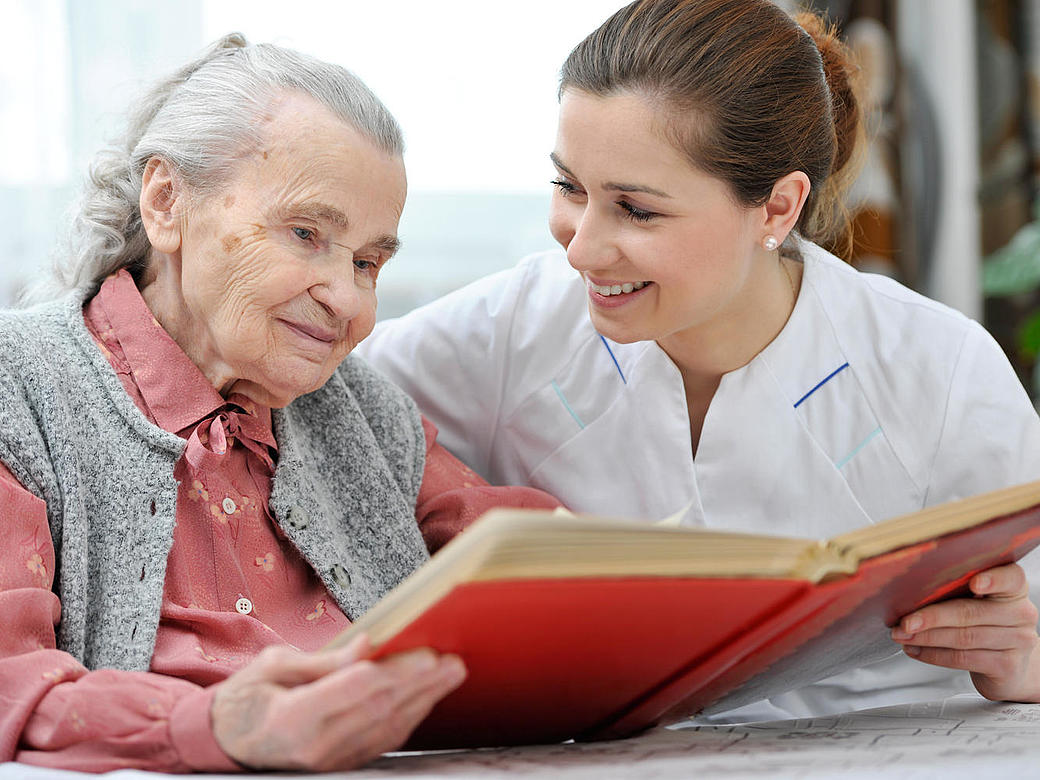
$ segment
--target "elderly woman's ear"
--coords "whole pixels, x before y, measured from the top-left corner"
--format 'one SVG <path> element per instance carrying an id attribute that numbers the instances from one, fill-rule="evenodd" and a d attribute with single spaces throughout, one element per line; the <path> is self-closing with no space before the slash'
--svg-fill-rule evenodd
<path id="1" fill-rule="evenodd" d="M 167 162 L 154 156 L 147 164 L 142 176 L 142 185 L 139 203 L 142 223 L 152 247 L 161 253 L 171 254 L 177 251 L 181 244 L 181 221 L 187 198 L 182 181 Z"/>

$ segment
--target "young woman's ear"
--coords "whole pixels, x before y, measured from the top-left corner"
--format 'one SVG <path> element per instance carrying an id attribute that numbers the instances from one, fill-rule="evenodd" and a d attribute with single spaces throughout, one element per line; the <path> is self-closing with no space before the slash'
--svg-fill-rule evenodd
<path id="1" fill-rule="evenodd" d="M 142 223 L 151 245 L 155 250 L 168 254 L 172 254 L 181 248 L 181 214 L 183 210 L 185 196 L 181 182 L 167 162 L 157 157 L 153 157 L 148 161 L 142 176 L 142 187 L 139 202 Z"/>
<path id="2" fill-rule="evenodd" d="M 765 221 L 762 227 L 763 235 L 775 237 L 776 241 L 781 244 L 796 225 L 811 188 L 808 177 L 803 171 L 794 171 L 778 180 L 775 184 L 769 199 L 764 206 Z"/>

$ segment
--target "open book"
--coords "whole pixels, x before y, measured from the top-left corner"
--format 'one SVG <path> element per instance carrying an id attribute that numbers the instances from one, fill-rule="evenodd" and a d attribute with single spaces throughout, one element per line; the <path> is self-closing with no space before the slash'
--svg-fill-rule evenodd
<path id="1" fill-rule="evenodd" d="M 929 602 L 966 593 L 966 582 L 980 570 L 1019 559 L 1040 542 L 1040 481 L 933 507 L 824 541 L 705 531 L 523 510 L 494 510 L 446 546 L 332 643 L 340 644 L 365 631 L 375 646 L 374 658 L 420 646 L 461 655 L 470 673 L 463 685 L 437 705 L 408 742 L 411 748 L 468 747 L 615 737 L 705 711 L 721 711 L 783 692 L 899 652 L 888 630 L 902 616 Z"/>

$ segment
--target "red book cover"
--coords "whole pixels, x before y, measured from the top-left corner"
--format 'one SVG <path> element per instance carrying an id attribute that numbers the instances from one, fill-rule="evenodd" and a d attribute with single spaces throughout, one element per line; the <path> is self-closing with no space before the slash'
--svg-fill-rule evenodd
<path id="1" fill-rule="evenodd" d="M 462 656 L 469 674 L 462 686 L 439 703 L 414 733 L 408 749 L 448 748 L 556 742 L 563 740 L 618 737 L 708 709 L 727 709 L 792 689 L 899 651 L 889 637 L 889 626 L 921 605 L 964 592 L 967 580 L 980 570 L 1020 558 L 1040 542 L 1040 507 L 1036 506 L 861 561 L 854 573 L 831 576 L 816 584 L 808 579 L 766 577 L 598 576 L 478 579 L 457 583 L 376 649 L 376 658 L 419 646 Z"/>
<path id="2" fill-rule="evenodd" d="M 459 586 L 379 650 L 379 656 L 423 645 L 462 656 L 469 674 L 462 686 L 439 703 L 409 741 L 408 748 L 463 747 L 563 741 L 627 707 L 649 687 L 666 681 L 699 657 L 708 657 L 775 612 L 789 609 L 813 590 L 805 581 L 644 578 L 615 579 L 576 579 L 474 582 Z"/>
<path id="3" fill-rule="evenodd" d="M 769 647 L 729 666 L 726 672 L 682 701 L 677 711 L 662 710 L 653 716 L 645 709 L 636 716 L 654 721 L 693 714 L 703 710 L 722 711 L 759 699 L 762 686 L 782 680 L 784 688 L 789 690 L 870 661 L 871 656 L 879 659 L 900 648 L 890 639 L 889 630 L 903 616 L 923 606 L 947 598 L 968 596 L 967 582 L 980 571 L 1020 559 L 1040 543 L 1040 508 L 1028 509 L 979 526 L 871 558 L 861 564 L 849 587 L 828 609 L 803 625 L 793 625 Z M 675 689 L 681 689 L 684 683 L 676 682 Z"/>

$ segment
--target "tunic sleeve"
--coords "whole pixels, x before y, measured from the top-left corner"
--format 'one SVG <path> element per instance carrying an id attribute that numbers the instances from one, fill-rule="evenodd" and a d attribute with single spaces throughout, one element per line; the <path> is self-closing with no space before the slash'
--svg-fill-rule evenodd
<path id="1" fill-rule="evenodd" d="M 0 759 L 60 768 L 100 772 L 128 768 L 165 771 L 236 771 L 240 768 L 223 754 L 212 735 L 208 716 L 214 688 L 205 689 L 187 681 L 151 673 L 108 670 L 89 671 L 69 654 L 56 649 L 55 629 L 61 618 L 61 604 L 51 589 L 55 571 L 55 555 L 43 501 L 21 486 L 7 468 L 0 464 L 0 529 L 5 543 L 0 556 L 0 668 Z"/>
<path id="2" fill-rule="evenodd" d="M 976 325 L 967 335 L 962 348 L 946 402 L 942 433 L 935 455 L 925 504 L 931 505 L 1013 485 L 1040 479 L 1040 418 L 1001 348 L 981 326 Z M 1035 550 L 1020 561 L 1026 572 L 1033 601 L 1040 604 L 1040 550 Z"/>
<path id="3" fill-rule="evenodd" d="M 942 430 L 932 464 L 925 505 L 931 505 L 1029 481 L 1040 479 L 1040 418 L 1000 347 L 981 326 L 973 325 L 964 340 L 946 399 Z"/>

